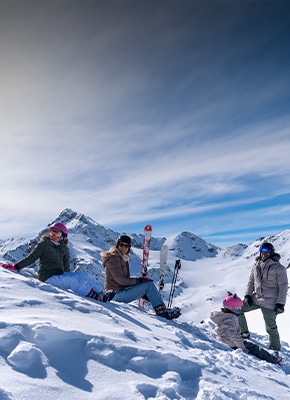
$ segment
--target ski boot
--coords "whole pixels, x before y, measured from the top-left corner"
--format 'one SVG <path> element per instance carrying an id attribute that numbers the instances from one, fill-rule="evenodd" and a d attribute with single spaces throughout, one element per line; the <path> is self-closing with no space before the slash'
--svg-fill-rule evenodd
<path id="1" fill-rule="evenodd" d="M 163 304 L 160 305 L 153 308 L 155 309 L 156 315 L 166 319 L 171 320 L 177 318 L 181 315 L 181 311 L 179 307 L 168 308 Z"/>

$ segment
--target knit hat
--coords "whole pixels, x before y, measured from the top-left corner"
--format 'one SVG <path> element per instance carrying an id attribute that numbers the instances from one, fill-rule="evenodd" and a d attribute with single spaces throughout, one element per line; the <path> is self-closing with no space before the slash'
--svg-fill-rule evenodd
<path id="1" fill-rule="evenodd" d="M 223 307 L 232 311 L 239 310 L 241 309 L 243 305 L 243 301 L 235 294 L 231 294 L 229 291 L 229 295 L 224 299 L 223 303 Z"/>

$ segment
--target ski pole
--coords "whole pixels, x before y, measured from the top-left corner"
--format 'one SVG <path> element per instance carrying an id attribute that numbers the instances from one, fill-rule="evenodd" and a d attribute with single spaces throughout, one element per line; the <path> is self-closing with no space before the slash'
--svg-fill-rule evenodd
<path id="1" fill-rule="evenodd" d="M 179 259 L 175 261 L 175 264 L 174 273 L 172 281 L 171 287 L 168 304 L 168 307 L 171 307 L 173 298 L 176 285 L 177 277 L 179 270 L 181 267 L 181 263 Z"/>

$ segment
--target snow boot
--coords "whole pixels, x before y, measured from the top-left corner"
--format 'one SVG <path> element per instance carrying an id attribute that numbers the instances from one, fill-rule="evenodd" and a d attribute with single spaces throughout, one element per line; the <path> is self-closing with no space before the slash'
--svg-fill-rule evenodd
<path id="1" fill-rule="evenodd" d="M 101 302 L 107 302 L 111 301 L 114 297 L 116 293 L 117 292 L 112 290 L 105 292 L 103 292 L 99 293 L 93 290 L 93 287 L 86 296 L 87 297 L 88 297 Z"/>
<path id="2" fill-rule="evenodd" d="M 282 357 L 280 355 L 278 350 L 270 350 L 270 354 L 275 358 L 277 364 L 280 365 L 282 362 Z"/>
<path id="3" fill-rule="evenodd" d="M 181 315 L 181 311 L 179 307 L 167 308 L 166 307 L 164 304 L 162 304 L 155 307 L 154 308 L 156 315 L 169 320 L 176 318 L 177 318 Z"/>

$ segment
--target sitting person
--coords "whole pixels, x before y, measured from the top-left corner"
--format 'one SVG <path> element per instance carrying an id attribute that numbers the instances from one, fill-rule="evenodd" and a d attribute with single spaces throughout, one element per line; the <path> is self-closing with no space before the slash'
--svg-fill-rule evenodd
<path id="1" fill-rule="evenodd" d="M 238 317 L 244 302 L 235 294 L 228 292 L 228 296 L 223 300 L 223 308 L 219 311 L 215 311 L 211 313 L 210 318 L 217 326 L 216 327 L 217 339 L 226 344 L 234 350 L 239 348 L 245 352 L 253 355 L 260 359 L 276 364 L 280 364 L 282 359 L 278 356 L 274 356 L 264 349 L 249 341 L 242 338 L 240 328 L 238 322 Z"/>
<path id="2" fill-rule="evenodd" d="M 101 253 L 103 259 L 102 263 L 105 269 L 105 290 L 110 291 L 115 291 L 114 301 L 129 303 L 145 295 L 148 300 L 149 300 L 157 315 L 164 318 L 169 319 L 178 318 L 180 315 L 180 309 L 177 307 L 170 309 L 166 307 L 158 290 L 153 281 L 147 277 L 130 277 L 129 262 L 130 258 L 129 254 L 131 246 L 131 238 L 126 235 L 121 235 L 117 240 L 116 245 L 111 248 L 107 251 Z"/>
<path id="3" fill-rule="evenodd" d="M 76 273 L 70 272 L 70 256 L 68 246 L 68 230 L 62 223 L 56 222 L 49 228 L 48 235 L 42 235 L 39 242 L 27 257 L 13 265 L 7 264 L 1 265 L 5 268 L 13 270 L 19 270 L 32 264 L 39 259 L 38 273 L 38 277 L 41 281 L 55 286 L 65 290 L 70 289 L 77 294 L 84 297 L 89 297 L 103 302 L 112 300 L 114 293 L 103 293 L 103 286 L 97 282 L 86 272 L 78 272 Z"/>

